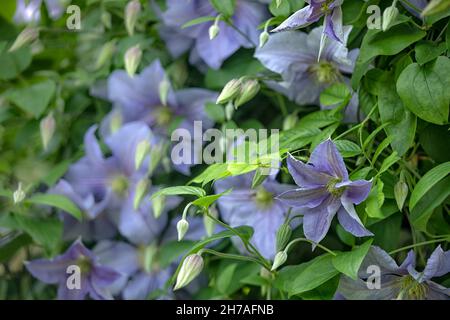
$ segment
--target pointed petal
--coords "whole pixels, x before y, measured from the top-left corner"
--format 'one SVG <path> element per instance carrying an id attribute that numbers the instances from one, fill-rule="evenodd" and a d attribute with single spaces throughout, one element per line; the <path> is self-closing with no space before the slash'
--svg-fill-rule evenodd
<path id="1" fill-rule="evenodd" d="M 288 169 L 296 184 L 302 187 L 310 187 L 325 186 L 329 181 L 331 177 L 328 175 L 321 172 L 316 168 L 308 164 L 304 164 L 301 160 L 296 160 L 293 156 L 289 154 L 287 159 L 287 163 Z"/>
<path id="2" fill-rule="evenodd" d="M 90 290 L 90 286 L 88 280 L 84 277 L 82 275 L 80 283 L 80 289 L 69 289 L 65 281 L 59 285 L 57 295 L 58 300 L 84 300 L 87 294 Z"/>
<path id="3" fill-rule="evenodd" d="M 331 39 L 335 41 L 337 41 L 343 44 L 344 44 L 345 41 L 344 36 L 342 16 L 342 11 L 341 7 L 335 7 L 337 8 L 333 9 L 331 15 L 329 15 L 329 14 L 325 16 L 325 29 L 324 31 L 327 36 Z"/>
<path id="4" fill-rule="evenodd" d="M 319 207 L 305 211 L 303 221 L 303 227 L 306 238 L 315 242 L 318 243 L 325 237 L 330 227 L 333 218 L 341 205 L 339 200 L 330 197 L 319 206 Z"/>
<path id="5" fill-rule="evenodd" d="M 434 277 L 439 277 L 444 275 L 450 272 L 450 251 L 443 252 L 440 244 L 434 251 L 428 260 L 425 268 L 423 274 L 423 280 L 428 280 Z"/>
<path id="6" fill-rule="evenodd" d="M 336 188 L 345 187 L 346 189 L 343 195 L 346 199 L 352 203 L 356 204 L 360 204 L 362 202 L 367 198 L 369 194 L 371 189 L 372 183 L 371 181 L 361 180 L 354 181 L 348 181 L 337 183 Z"/>
<path id="7" fill-rule="evenodd" d="M 415 268 L 416 264 L 416 256 L 414 251 L 412 250 L 410 250 L 407 255 L 407 256 L 400 266 L 399 268 L 404 274 L 408 273 L 408 270 L 412 268 L 413 269 Z"/>
<path id="8" fill-rule="evenodd" d="M 97 140 L 95 136 L 95 133 L 97 129 L 96 125 L 90 127 L 85 135 L 84 140 L 85 150 L 87 158 L 93 163 L 96 164 L 103 162 L 103 155 Z"/>
<path id="9" fill-rule="evenodd" d="M 292 30 L 304 27 L 314 22 L 318 21 L 321 16 L 321 12 L 313 7 L 314 6 L 309 5 L 299 10 L 285 20 L 285 21 L 271 32 L 279 32 Z"/>
<path id="10" fill-rule="evenodd" d="M 340 178 L 345 181 L 348 180 L 348 173 L 343 159 L 341 155 L 338 151 L 335 145 L 331 139 L 327 139 L 327 140 L 318 145 L 312 153 L 310 159 L 309 163 L 313 165 L 317 170 L 335 177 Z"/>
<path id="11" fill-rule="evenodd" d="M 288 206 L 295 207 L 302 207 L 313 208 L 319 206 L 329 195 L 325 187 L 318 187 L 314 188 L 300 188 L 291 190 L 284 192 L 275 198 L 279 200 L 284 204 Z"/>
<path id="12" fill-rule="evenodd" d="M 345 207 L 341 207 L 338 213 L 338 218 L 339 222 L 344 229 L 352 234 L 357 237 L 373 236 L 373 233 L 366 229 L 360 220 L 352 204 L 346 206 L 350 211 L 349 213 Z"/>
<path id="13" fill-rule="evenodd" d="M 372 275 L 367 273 L 368 267 L 374 265 L 380 267 L 381 274 L 390 274 L 405 275 L 409 273 L 405 272 L 402 272 L 395 261 L 390 255 L 380 248 L 376 246 L 371 246 L 371 247 L 362 264 L 359 270 L 359 277 L 365 279 Z"/>

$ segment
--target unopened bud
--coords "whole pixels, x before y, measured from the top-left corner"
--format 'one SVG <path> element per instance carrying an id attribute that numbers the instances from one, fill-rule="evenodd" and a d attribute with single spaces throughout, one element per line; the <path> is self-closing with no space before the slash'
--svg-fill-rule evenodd
<path id="1" fill-rule="evenodd" d="M 269 39 L 269 34 L 266 30 L 264 31 L 260 34 L 259 43 L 259 47 L 261 48 L 266 44 Z"/>
<path id="2" fill-rule="evenodd" d="M 275 257 L 274 260 L 271 270 L 272 271 L 276 270 L 279 267 L 285 263 L 287 259 L 287 254 L 284 250 L 279 252 L 278 252 Z"/>
<path id="3" fill-rule="evenodd" d="M 235 109 L 233 102 L 229 101 L 225 107 L 225 116 L 227 121 L 231 120 L 233 116 Z"/>
<path id="4" fill-rule="evenodd" d="M 213 24 L 209 29 L 209 36 L 210 40 L 212 40 L 217 37 L 218 34 L 220 30 L 219 26 L 217 24 Z"/>
<path id="5" fill-rule="evenodd" d="M 139 1 L 137 0 L 133 0 L 128 3 L 125 9 L 125 23 L 126 29 L 129 35 L 133 35 L 136 23 L 141 10 L 141 5 Z"/>
<path id="6" fill-rule="evenodd" d="M 13 200 L 15 204 L 22 202 L 25 198 L 26 195 L 22 188 L 22 183 L 20 182 L 19 181 L 18 188 L 13 194 Z"/>
<path id="7" fill-rule="evenodd" d="M 290 239 L 292 234 L 292 230 L 289 224 L 287 223 L 283 223 L 278 230 L 276 236 L 276 245 L 277 251 L 284 250 Z"/>
<path id="8" fill-rule="evenodd" d="M 399 181 L 394 187 L 394 194 L 397 205 L 400 211 L 403 207 L 407 197 L 409 189 L 408 190 L 408 185 L 403 181 Z"/>
<path id="9" fill-rule="evenodd" d="M 139 142 L 136 148 L 135 155 L 135 169 L 138 170 L 141 166 L 143 161 L 148 154 L 150 150 L 150 144 L 147 140 L 143 140 Z"/>
<path id="10" fill-rule="evenodd" d="M 124 57 L 125 68 L 127 72 L 130 77 L 133 77 L 141 61 L 142 55 L 142 49 L 141 51 L 139 44 L 128 49 L 125 54 Z"/>
<path id="11" fill-rule="evenodd" d="M 44 150 L 47 150 L 49 142 L 53 136 L 55 129 L 55 120 L 52 114 L 53 113 L 51 113 L 41 120 L 40 125 L 40 130 L 41 138 Z"/>
<path id="12" fill-rule="evenodd" d="M 222 90 L 216 102 L 218 104 L 223 104 L 233 99 L 238 95 L 241 90 L 241 86 L 242 84 L 241 80 L 237 79 L 231 79 L 225 86 Z"/>
<path id="13" fill-rule="evenodd" d="M 183 239 L 189 228 L 189 224 L 187 220 L 184 218 L 182 218 L 182 219 L 178 221 L 177 226 L 178 237 L 178 241 L 180 241 Z"/>
<path id="14" fill-rule="evenodd" d="M 96 69 L 98 69 L 105 65 L 106 62 L 110 61 L 113 54 L 115 50 L 115 46 L 116 40 L 112 40 L 106 43 L 105 43 L 101 49 L 95 65 Z"/>
<path id="15" fill-rule="evenodd" d="M 387 31 L 391 26 L 397 17 L 399 13 L 399 10 L 394 6 L 389 6 L 391 7 L 387 7 L 383 13 L 382 29 L 383 31 Z"/>
<path id="16" fill-rule="evenodd" d="M 161 102 L 165 107 L 167 104 L 167 100 L 170 87 L 170 83 L 167 78 L 164 78 L 159 85 L 159 97 Z"/>
<path id="17" fill-rule="evenodd" d="M 17 37 L 15 41 L 9 50 L 9 52 L 12 52 L 18 49 L 35 41 L 39 36 L 39 31 L 37 28 L 29 27 L 23 30 Z"/>
<path id="18" fill-rule="evenodd" d="M 200 274 L 203 268 L 204 263 L 201 255 L 197 254 L 192 254 L 185 258 L 179 271 L 174 289 L 177 290 L 186 286 Z"/>
<path id="19" fill-rule="evenodd" d="M 146 193 L 148 188 L 149 180 L 145 178 L 142 178 L 137 184 L 135 189 L 135 193 L 133 201 L 133 206 L 134 210 L 137 210 L 138 209 L 143 198 Z"/>
<path id="20" fill-rule="evenodd" d="M 276 0 L 276 7 L 279 8 L 282 2 L 282 0 Z"/>
<path id="21" fill-rule="evenodd" d="M 101 13 L 101 20 L 103 24 L 107 29 L 111 29 L 112 25 L 111 20 L 111 14 L 109 12 L 105 11 Z"/>
<path id="22" fill-rule="evenodd" d="M 120 129 L 121 126 L 123 121 L 122 116 L 120 112 L 114 112 L 111 118 L 110 125 L 110 129 L 111 133 L 113 133 Z"/>
<path id="23" fill-rule="evenodd" d="M 296 124 L 298 120 L 298 119 L 297 115 L 293 114 L 290 114 L 284 119 L 283 124 L 283 130 L 288 130 L 293 128 Z"/>
<path id="24" fill-rule="evenodd" d="M 214 233 L 215 228 L 216 224 L 214 220 L 207 215 L 205 214 L 203 217 L 203 221 L 206 232 L 208 236 L 212 236 Z M 211 206 L 208 210 L 210 215 L 216 218 L 218 218 L 218 212 L 215 206 Z"/>
<path id="25" fill-rule="evenodd" d="M 240 94 L 237 97 L 235 101 L 235 106 L 236 108 L 244 104 L 252 99 L 256 96 L 260 89 L 260 86 L 257 80 L 246 80 L 242 86 Z"/>
<path id="26" fill-rule="evenodd" d="M 161 215 L 163 211 L 165 204 L 165 196 L 162 195 L 157 197 L 152 200 L 152 204 L 153 214 L 156 219 L 158 219 Z"/>

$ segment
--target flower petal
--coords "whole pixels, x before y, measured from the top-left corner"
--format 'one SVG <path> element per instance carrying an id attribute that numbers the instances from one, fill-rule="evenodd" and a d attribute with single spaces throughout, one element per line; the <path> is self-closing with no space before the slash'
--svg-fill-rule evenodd
<path id="1" fill-rule="evenodd" d="M 286 20 L 271 32 L 279 32 L 292 30 L 300 28 L 307 26 L 312 23 L 318 21 L 322 14 L 319 7 L 317 10 L 314 6 L 310 5 L 299 10 L 286 19 Z"/>
<path id="2" fill-rule="evenodd" d="M 342 10 L 340 6 L 332 10 L 332 13 L 325 16 L 325 29 L 324 31 L 327 36 L 333 40 L 342 43 L 346 42 L 345 41 L 344 36 L 342 16 Z"/>
<path id="3" fill-rule="evenodd" d="M 357 237 L 373 236 L 373 233 L 366 229 L 360 220 L 351 203 L 349 207 L 347 204 L 347 208 L 349 208 L 350 212 L 344 207 L 341 207 L 338 213 L 338 218 L 339 222 L 344 229 L 352 234 Z"/>
<path id="4" fill-rule="evenodd" d="M 313 208 L 319 206 L 329 195 L 325 187 L 318 187 L 314 188 L 300 188 L 291 190 L 284 192 L 275 198 L 279 200 L 284 204 L 288 206 L 295 207 L 302 207 Z"/>
<path id="5" fill-rule="evenodd" d="M 321 172 L 316 168 L 308 164 L 303 163 L 302 161 L 296 160 L 293 156 L 289 154 L 287 160 L 287 165 L 289 172 L 293 178 L 296 184 L 302 187 L 310 187 L 325 186 L 329 181 L 331 177 L 328 175 Z"/>
<path id="6" fill-rule="evenodd" d="M 423 274 L 422 280 L 428 280 L 434 277 L 439 277 L 444 275 L 450 272 L 450 251 L 443 252 L 440 244 L 434 251 L 428 260 L 425 268 Z"/>
<path id="7" fill-rule="evenodd" d="M 303 223 L 303 227 L 306 238 L 315 242 L 318 243 L 324 238 L 330 227 L 333 218 L 341 205 L 340 200 L 330 197 L 319 206 L 319 207 L 307 210 L 304 214 Z"/>
<path id="8" fill-rule="evenodd" d="M 327 139 L 327 140 L 318 145 L 312 153 L 309 161 L 317 170 L 341 179 L 345 181 L 348 180 L 348 173 L 345 164 L 341 155 L 338 151 L 335 145 L 331 139 Z"/>
<path id="9" fill-rule="evenodd" d="M 355 204 L 359 204 L 365 200 L 368 196 L 371 190 L 372 182 L 364 180 L 357 180 L 355 181 L 347 181 L 335 184 L 337 188 L 344 187 L 346 188 L 345 193 L 344 191 L 343 197 L 348 201 Z"/>

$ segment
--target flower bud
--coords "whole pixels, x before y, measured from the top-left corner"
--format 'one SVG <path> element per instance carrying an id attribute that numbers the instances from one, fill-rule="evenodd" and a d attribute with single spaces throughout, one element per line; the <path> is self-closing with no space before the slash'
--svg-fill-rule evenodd
<path id="1" fill-rule="evenodd" d="M 103 24 L 107 29 L 111 29 L 112 25 L 111 20 L 111 14 L 109 12 L 105 11 L 101 13 L 101 20 Z"/>
<path id="2" fill-rule="evenodd" d="M 227 121 L 231 120 L 233 116 L 235 109 L 234 105 L 230 100 L 225 107 L 225 116 Z"/>
<path id="3" fill-rule="evenodd" d="M 403 207 L 409 191 L 408 186 L 404 181 L 399 181 L 394 187 L 394 194 L 397 205 L 400 211 L 401 211 Z"/>
<path id="4" fill-rule="evenodd" d="M 122 125 L 123 120 L 120 112 L 114 112 L 111 117 L 110 125 L 110 129 L 111 133 L 115 133 L 118 129 L 119 130 Z"/>
<path id="5" fill-rule="evenodd" d="M 164 78 L 159 85 L 159 97 L 161 102 L 165 107 L 167 104 L 167 99 L 170 87 L 170 83 L 167 78 Z"/>
<path id="6" fill-rule="evenodd" d="M 259 47 L 261 48 L 266 44 L 269 39 L 269 33 L 267 31 L 263 31 L 260 35 L 259 42 Z"/>
<path id="7" fill-rule="evenodd" d="M 272 271 L 276 270 L 279 267 L 285 263 L 287 259 L 287 254 L 284 250 L 279 252 L 278 252 L 275 257 L 274 260 L 271 270 Z"/>
<path id="8" fill-rule="evenodd" d="M 110 61 L 111 58 L 115 50 L 115 46 L 116 40 L 112 40 L 106 43 L 105 43 L 101 49 L 95 65 L 96 69 L 98 69 L 104 66 L 106 62 Z"/>
<path id="9" fill-rule="evenodd" d="M 279 8 L 282 2 L 282 0 L 276 0 L 276 7 Z"/>
<path id="10" fill-rule="evenodd" d="M 126 29 L 128 33 L 130 36 L 134 34 L 134 29 L 139 15 L 141 10 L 141 5 L 139 1 L 137 0 L 133 0 L 129 2 L 125 8 L 125 23 Z"/>
<path id="11" fill-rule="evenodd" d="M 27 27 L 18 35 L 15 41 L 9 50 L 9 52 L 12 52 L 22 47 L 31 43 L 36 40 L 39 36 L 39 30 L 36 28 L 31 27 Z"/>
<path id="12" fill-rule="evenodd" d="M 22 184 L 23 183 L 19 182 L 18 188 L 13 194 L 13 198 L 14 204 L 16 204 L 22 202 L 25 198 L 26 195 L 22 188 Z"/>
<path id="13" fill-rule="evenodd" d="M 216 104 L 223 104 L 233 99 L 238 95 L 241 90 L 241 86 L 242 84 L 241 80 L 237 79 L 231 79 L 225 86 L 217 99 Z"/>
<path id="14" fill-rule="evenodd" d="M 138 209 L 143 198 L 148 189 L 149 180 L 145 178 L 142 178 L 137 184 L 135 190 L 135 195 L 133 201 L 133 206 L 134 210 L 137 210 Z"/>
<path id="15" fill-rule="evenodd" d="M 383 31 L 387 31 L 395 20 L 399 13 L 399 10 L 394 6 L 389 6 L 391 7 L 387 7 L 383 13 L 382 28 Z"/>
<path id="16" fill-rule="evenodd" d="M 178 237 L 178 241 L 180 241 L 183 239 L 189 228 L 189 224 L 187 220 L 184 218 L 182 218 L 182 219 L 178 221 L 177 226 Z"/>
<path id="17" fill-rule="evenodd" d="M 286 246 L 288 243 L 290 239 L 292 234 L 292 230 L 289 224 L 287 223 L 283 223 L 278 230 L 276 236 L 276 245 L 277 251 L 283 250 Z"/>
<path id="18" fill-rule="evenodd" d="M 246 80 L 241 89 L 241 91 L 237 97 L 235 102 L 235 106 L 236 108 L 244 104 L 252 99 L 256 96 L 260 89 L 260 86 L 257 80 Z"/>
<path id="19" fill-rule="evenodd" d="M 48 146 L 49 143 L 54 133 L 55 129 L 55 120 L 52 114 L 53 113 L 51 113 L 41 120 L 40 125 L 40 130 L 41 138 L 44 150 L 47 150 Z"/>
<path id="20" fill-rule="evenodd" d="M 124 57 L 125 68 L 127 72 L 130 77 L 133 77 L 140 63 L 142 56 L 142 51 L 139 46 L 139 44 L 128 49 L 125 54 Z"/>
<path id="21" fill-rule="evenodd" d="M 296 124 L 298 119 L 297 115 L 293 114 L 290 114 L 284 119 L 283 124 L 283 130 L 288 130 L 293 128 Z"/>
<path id="22" fill-rule="evenodd" d="M 179 271 L 174 289 L 177 290 L 186 286 L 201 273 L 204 264 L 203 259 L 200 254 L 192 254 L 185 258 Z"/>
<path id="23" fill-rule="evenodd" d="M 218 34 L 220 30 L 219 26 L 217 24 L 213 24 L 209 29 L 209 36 L 210 40 L 212 40 L 217 37 Z"/>
<path id="24" fill-rule="evenodd" d="M 158 219 L 161 215 L 163 211 L 163 209 L 165 205 L 165 196 L 161 195 L 152 200 L 152 204 L 153 214 L 156 219 Z"/>
<path id="25" fill-rule="evenodd" d="M 150 144 L 147 140 L 143 140 L 139 142 L 136 148 L 135 155 L 135 169 L 138 170 L 139 170 L 143 161 L 148 154 L 150 150 Z"/>
<path id="26" fill-rule="evenodd" d="M 209 217 L 209 216 L 205 214 L 203 217 L 203 221 L 206 232 L 208 236 L 212 236 L 214 233 L 215 228 L 216 224 L 214 220 Z M 217 218 L 218 218 L 218 212 L 214 205 L 209 208 L 209 214 L 214 217 Z"/>

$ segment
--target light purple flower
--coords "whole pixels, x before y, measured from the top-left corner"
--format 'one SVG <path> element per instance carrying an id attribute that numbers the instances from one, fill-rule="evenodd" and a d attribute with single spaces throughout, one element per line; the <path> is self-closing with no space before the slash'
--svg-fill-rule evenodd
<path id="1" fill-rule="evenodd" d="M 301 32 L 289 31 L 272 35 L 264 46 L 256 50 L 255 56 L 265 67 L 274 72 L 281 74 L 282 78 L 281 82 L 269 81 L 269 86 L 285 95 L 290 99 L 301 105 L 314 104 L 318 105 L 321 92 L 331 85 L 340 82 L 349 84 L 350 80 L 346 75 L 351 74 L 354 69 L 356 59 L 359 53 L 358 49 L 349 51 L 345 45 L 352 27 L 345 26 L 344 31 L 344 44 L 333 40 L 327 39 L 319 61 L 317 59 L 320 48 L 320 41 L 323 27 L 313 29 L 309 34 Z M 347 121 L 355 121 L 358 103 L 357 95 L 355 93 L 345 112 Z"/>
<path id="2" fill-rule="evenodd" d="M 17 0 L 16 5 L 16 11 L 14 17 L 14 21 L 19 24 L 24 24 L 34 22 L 39 22 L 40 19 L 42 0 L 32 0 L 28 1 L 24 0 Z M 59 0 L 44 0 L 50 17 L 51 19 L 55 20 L 59 18 L 63 15 L 65 10 L 64 5 L 65 1 Z"/>
<path id="3" fill-rule="evenodd" d="M 317 21 L 324 16 L 324 24 L 325 28 L 324 33 L 331 39 L 339 42 L 343 44 L 345 43 L 344 37 L 342 17 L 342 11 L 341 6 L 344 0 L 304 0 L 309 4 L 292 15 L 271 32 L 282 32 L 305 27 Z"/>
<path id="4" fill-rule="evenodd" d="M 354 208 L 354 204 L 359 204 L 367 198 L 371 188 L 371 181 L 362 180 L 350 181 L 343 159 L 332 141 L 328 139 L 317 146 L 311 155 L 309 162 L 306 164 L 289 155 L 287 159 L 288 170 L 299 188 L 282 193 L 277 198 L 286 205 L 296 208 L 301 208 L 300 212 L 304 215 L 303 220 L 303 227 L 306 238 L 318 243 L 323 239 L 329 230 L 333 218 L 337 213 L 339 222 L 345 230 L 358 237 L 374 235 L 364 227 Z"/>
<path id="5" fill-rule="evenodd" d="M 221 216 L 231 227 L 245 226 L 249 226 L 253 228 L 254 232 L 251 242 L 265 258 L 271 259 L 276 255 L 276 233 L 285 220 L 289 207 L 275 198 L 276 195 L 293 188 L 292 185 L 281 184 L 276 181 L 273 175 L 268 177 L 260 186 L 255 189 L 251 189 L 252 181 L 252 173 L 240 175 L 241 176 L 232 177 L 217 181 L 215 184 L 215 192 L 220 193 L 232 188 L 231 192 L 219 198 L 218 205 Z M 240 242 L 236 240 L 239 249 L 243 249 Z"/>
<path id="6" fill-rule="evenodd" d="M 234 14 L 232 18 L 234 26 L 244 34 L 242 34 L 221 20 L 218 25 L 220 30 L 216 38 L 210 40 L 208 30 L 214 21 L 204 23 L 185 28 L 181 28 L 185 23 L 197 18 L 207 16 L 217 16 L 218 14 L 208 1 L 200 0 L 167 0 L 167 9 L 162 15 L 163 26 L 160 29 L 160 35 L 165 41 L 169 51 L 173 57 L 177 58 L 187 51 L 191 50 L 190 57 L 190 63 L 196 65 L 203 63 L 213 69 L 219 69 L 225 60 L 237 51 L 240 47 L 249 48 L 254 47 L 258 42 L 259 32 L 258 27 L 267 17 L 266 5 L 253 1 L 243 0 L 237 0 Z"/>
<path id="7" fill-rule="evenodd" d="M 342 275 L 338 290 L 338 294 L 350 300 L 356 299 L 369 300 L 389 300 L 393 299 L 404 300 L 450 300 L 450 289 L 443 287 L 430 279 L 443 276 L 450 272 L 450 251 L 443 251 L 439 245 L 431 255 L 423 271 L 419 273 L 416 269 L 416 259 L 414 251 L 411 250 L 402 264 L 399 267 L 393 258 L 379 247 L 372 246 L 369 251 L 359 270 L 358 279 L 354 280 Z M 381 272 L 380 285 L 379 289 L 369 290 L 366 281 L 372 275 L 369 266 L 374 266 L 379 267 Z"/>
<path id="8" fill-rule="evenodd" d="M 111 293 L 106 289 L 120 278 L 120 273 L 110 268 L 99 263 L 96 256 L 82 244 L 81 240 L 76 240 L 65 253 L 50 260 L 44 259 L 34 260 L 26 263 L 26 267 L 31 274 L 42 282 L 49 284 L 58 284 L 58 299 L 65 300 L 82 300 L 88 295 L 93 299 L 99 300 L 108 299 L 112 299 Z M 72 266 L 76 266 L 80 272 L 80 277 L 79 288 L 76 287 L 76 281 L 71 282 L 70 276 L 76 277 L 76 271 L 71 270 Z"/>

